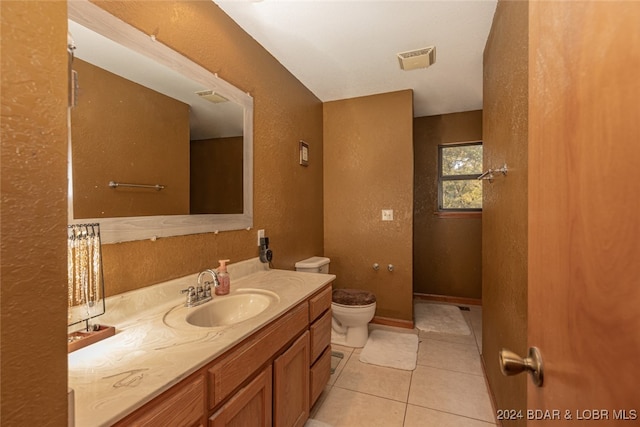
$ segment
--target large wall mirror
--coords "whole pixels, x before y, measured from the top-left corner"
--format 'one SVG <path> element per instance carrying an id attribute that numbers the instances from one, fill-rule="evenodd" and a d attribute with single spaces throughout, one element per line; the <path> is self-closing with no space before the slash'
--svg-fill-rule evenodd
<path id="1" fill-rule="evenodd" d="M 87 1 L 68 2 L 69 30 L 76 47 L 73 68 L 78 73 L 77 106 L 70 111 L 69 180 L 69 223 L 100 223 L 103 243 L 109 243 L 199 233 L 252 228 L 253 181 L 253 98 L 149 36 L 144 34 Z"/>

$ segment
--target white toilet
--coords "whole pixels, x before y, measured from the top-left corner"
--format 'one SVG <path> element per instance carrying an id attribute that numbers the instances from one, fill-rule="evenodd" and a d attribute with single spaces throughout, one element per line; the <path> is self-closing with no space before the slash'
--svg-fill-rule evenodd
<path id="1" fill-rule="evenodd" d="M 376 300 L 375 295 L 368 291 L 353 289 L 334 289 L 332 299 L 332 326 L 331 343 L 355 348 L 364 347 L 368 338 L 368 323 L 374 318 L 376 307 Z M 296 271 L 328 274 L 330 259 L 323 257 L 312 257 L 295 263 Z"/>

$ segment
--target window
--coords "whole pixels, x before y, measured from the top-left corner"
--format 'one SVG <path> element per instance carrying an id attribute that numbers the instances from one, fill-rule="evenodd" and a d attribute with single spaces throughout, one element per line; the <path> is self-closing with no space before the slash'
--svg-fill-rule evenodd
<path id="1" fill-rule="evenodd" d="M 439 153 L 439 184 L 438 195 L 439 211 L 482 211 L 482 181 L 476 179 L 482 174 L 483 162 L 482 142 L 474 142 L 472 143 L 439 145 L 438 149 Z"/>

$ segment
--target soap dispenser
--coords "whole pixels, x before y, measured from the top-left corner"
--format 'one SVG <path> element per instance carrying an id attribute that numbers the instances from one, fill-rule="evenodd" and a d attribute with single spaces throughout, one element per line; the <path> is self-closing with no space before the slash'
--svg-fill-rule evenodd
<path id="1" fill-rule="evenodd" d="M 219 266 L 217 269 L 217 273 L 219 284 L 215 289 L 215 295 L 227 295 L 230 291 L 230 275 L 228 274 L 226 264 L 231 260 L 219 260 Z"/>

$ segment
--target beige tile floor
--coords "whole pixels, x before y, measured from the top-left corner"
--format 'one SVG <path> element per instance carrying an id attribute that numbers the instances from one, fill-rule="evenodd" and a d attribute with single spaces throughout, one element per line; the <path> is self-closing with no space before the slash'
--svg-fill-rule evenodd
<path id="1" fill-rule="evenodd" d="M 496 423 L 480 361 L 481 335 L 481 307 L 470 306 L 470 311 L 461 311 L 473 333 L 466 336 L 420 332 L 417 366 L 413 372 L 366 364 L 359 361 L 360 350 L 334 345 L 332 349 L 343 353 L 344 357 L 339 363 L 326 388 L 310 412 L 311 418 L 334 427 L 395 427 L 491 427 Z M 413 333 L 405 329 L 390 328 L 402 332 Z M 333 359 L 334 367 L 339 359 Z M 372 324 L 370 328 L 381 327 Z"/>

